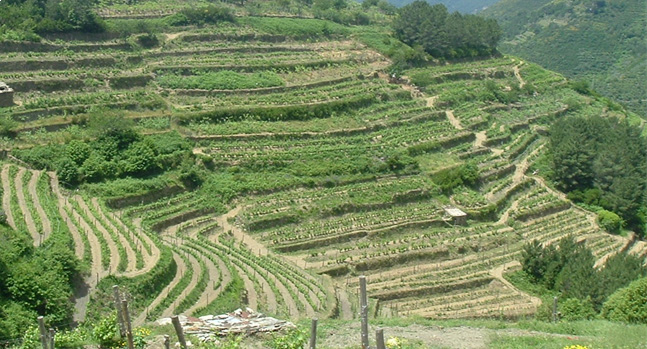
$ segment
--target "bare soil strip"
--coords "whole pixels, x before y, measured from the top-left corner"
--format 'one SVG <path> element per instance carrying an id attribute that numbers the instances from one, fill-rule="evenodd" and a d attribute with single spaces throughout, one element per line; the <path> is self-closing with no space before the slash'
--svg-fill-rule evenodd
<path id="1" fill-rule="evenodd" d="M 99 203 L 97 198 L 93 198 L 91 202 L 96 212 L 98 213 L 100 222 L 99 225 L 104 224 L 118 236 L 120 244 L 125 248 L 126 255 L 128 262 L 125 272 L 132 272 L 136 270 L 136 266 L 137 260 L 136 254 L 129 242 L 105 215 Z"/>
<path id="2" fill-rule="evenodd" d="M 206 288 L 200 296 L 197 302 L 195 303 L 185 311 L 185 313 L 191 315 L 197 310 L 206 306 L 211 302 L 217 298 L 224 288 L 225 282 L 221 283 L 218 288 L 214 289 L 214 285 L 218 278 L 221 273 L 219 269 L 210 259 L 206 257 L 201 253 L 203 261 L 207 270 L 209 281 Z M 224 280 L 224 274 L 223 277 Z"/>
<path id="3" fill-rule="evenodd" d="M 452 125 L 452 126 L 458 130 L 462 130 L 464 129 L 462 125 L 461 124 L 459 119 L 454 116 L 453 110 L 446 110 L 445 112 L 448 119 Z"/>
<path id="4" fill-rule="evenodd" d="M 131 277 L 143 274 L 149 271 L 156 265 L 160 258 L 161 253 L 158 247 L 152 239 L 145 233 L 143 233 L 143 229 L 141 223 L 141 218 L 137 218 L 133 220 L 133 224 L 135 225 L 136 229 L 140 231 L 140 234 L 134 234 L 132 235 L 141 237 L 147 245 L 151 250 L 150 254 L 142 245 L 142 252 L 144 260 L 144 268 L 133 273 L 125 275 Z M 127 231 L 130 229 L 113 213 L 109 213 L 115 220 L 120 225 Z M 141 245 L 141 239 L 140 242 Z"/>
<path id="5" fill-rule="evenodd" d="M 87 231 L 92 231 L 92 234 L 95 234 L 93 228 L 87 223 L 93 223 L 95 228 L 101 232 L 102 236 L 107 243 L 110 253 L 110 262 L 108 272 L 111 273 L 117 273 L 119 262 L 120 264 L 120 258 L 118 248 L 115 242 L 110 234 L 100 222 L 95 217 L 82 197 L 78 195 L 74 195 L 72 199 L 76 200 L 80 207 L 85 213 L 87 218 L 94 220 L 94 222 L 86 222 L 84 229 Z M 97 247 L 100 249 L 100 246 Z"/>
<path id="6" fill-rule="evenodd" d="M 252 309 L 258 309 L 258 295 L 256 290 L 254 284 L 248 276 L 246 272 L 236 265 L 234 267 L 243 281 L 245 288 L 247 292 L 247 305 Z"/>
<path id="7" fill-rule="evenodd" d="M 161 317 L 169 317 L 175 314 L 177 307 L 186 297 L 197 285 L 200 277 L 201 271 L 201 267 L 197 259 L 188 253 L 187 257 L 190 263 L 190 267 L 193 272 L 192 277 L 189 283 L 185 289 L 181 293 L 173 303 L 163 311 Z"/>
<path id="8" fill-rule="evenodd" d="M 37 192 L 37 188 L 38 182 L 42 174 L 42 171 L 32 171 L 32 177 L 28 185 L 28 189 L 33 203 L 42 223 L 43 229 L 42 233 L 43 235 L 43 241 L 46 241 L 52 233 L 51 223 L 47 215 L 42 206 Z"/>
<path id="9" fill-rule="evenodd" d="M 11 196 L 12 194 L 10 182 L 9 173 L 10 164 L 5 164 L 2 169 L 1 174 L 2 185 L 3 189 L 2 206 L 7 218 L 7 222 L 9 226 L 15 230 L 16 227 L 12 211 L 11 210 Z"/>
<path id="10" fill-rule="evenodd" d="M 26 168 L 20 167 L 14 179 L 14 183 L 16 191 L 17 200 L 21 210 L 23 214 L 24 220 L 28 231 L 32 237 L 34 246 L 38 247 L 41 243 L 41 235 L 36 226 L 26 201 L 23 189 L 23 177 L 26 172 Z"/>
<path id="11" fill-rule="evenodd" d="M 177 266 L 176 273 L 173 279 L 151 303 L 151 304 L 147 306 L 145 310 L 136 317 L 133 322 L 134 326 L 140 326 L 144 324 L 149 310 L 153 309 L 163 301 L 167 297 L 169 293 L 180 281 L 183 275 L 186 271 L 187 267 L 182 258 L 173 251 L 173 258 L 175 261 Z"/>
<path id="12" fill-rule="evenodd" d="M 514 74 L 517 79 L 519 82 L 519 88 L 523 88 L 524 87 L 526 83 L 523 79 L 520 74 L 520 69 L 519 69 L 524 63 L 523 61 L 519 61 L 521 62 L 513 68 Z"/>
<path id="13" fill-rule="evenodd" d="M 50 179 L 50 185 L 54 194 L 57 199 L 57 205 L 58 211 L 61 217 L 66 224 L 72 236 L 74 242 L 75 248 L 75 253 L 76 257 L 82 260 L 84 257 L 84 246 L 83 241 L 79 232 L 76 226 L 72 222 L 70 218 L 65 209 L 66 203 L 66 199 L 62 195 L 60 191 L 59 184 L 56 176 L 54 172 L 48 172 Z"/>

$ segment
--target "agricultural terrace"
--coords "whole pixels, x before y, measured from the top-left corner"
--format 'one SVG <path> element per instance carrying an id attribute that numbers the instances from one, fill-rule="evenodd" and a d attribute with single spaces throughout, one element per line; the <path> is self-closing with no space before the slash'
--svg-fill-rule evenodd
<path id="1" fill-rule="evenodd" d="M 76 256 L 88 266 L 85 281 L 90 292 L 76 298 L 76 320 L 106 308 L 113 283 L 129 294 L 136 324 L 175 314 L 200 315 L 246 307 L 293 319 L 316 316 L 349 319 L 357 315 L 357 275 L 367 275 L 373 314 L 383 316 L 419 315 L 432 318 L 519 317 L 535 313 L 540 301 L 517 289 L 502 277 L 505 272 L 519 269 L 522 246 L 535 238 L 546 245 L 570 235 L 590 247 L 600 262 L 624 249 L 643 256 L 647 249 L 629 239 L 601 231 L 593 214 L 576 206 L 544 182 L 535 164 L 547 152 L 546 130 L 550 123 L 569 114 L 623 115 L 569 88 L 563 77 L 512 57 L 499 57 L 464 63 L 439 64 L 404 71 L 402 78 L 390 79 L 388 58 L 366 43 L 353 28 L 313 19 L 247 17 L 237 24 L 190 28 L 159 34 L 159 43 L 147 49 L 129 39 L 92 37 L 24 44 L 3 44 L 0 77 L 16 90 L 16 105 L 6 110 L 17 135 L 2 140 L 10 154 L 2 166 L 2 205 L 9 225 L 27 233 L 37 247 L 52 234 L 69 235 Z M 104 153 L 105 139 L 93 132 L 93 117 L 114 113 L 132 121 L 133 141 L 152 158 L 136 158 L 137 151 Z M 468 224 L 459 227 L 443 212 L 450 205 L 468 213 Z M 106 17 L 140 16 L 115 6 L 101 12 Z M 176 10 L 170 4 L 159 13 Z"/>

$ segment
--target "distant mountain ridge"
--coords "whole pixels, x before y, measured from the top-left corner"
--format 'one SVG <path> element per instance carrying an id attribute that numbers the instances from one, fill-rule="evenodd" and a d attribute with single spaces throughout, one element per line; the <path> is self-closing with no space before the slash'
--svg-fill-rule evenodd
<path id="1" fill-rule="evenodd" d="M 475 13 L 481 11 L 490 6 L 498 2 L 500 0 L 427 0 L 427 2 L 433 5 L 436 4 L 443 4 L 447 7 L 450 12 L 458 11 L 464 13 Z M 414 1 L 412 0 L 389 0 L 390 3 L 398 7 L 402 7 Z"/>
<path id="2" fill-rule="evenodd" d="M 571 1 L 551 0 L 502 0 L 481 13 L 485 16 L 497 19 L 504 32 L 503 42 L 498 46 L 502 52 L 513 54 L 540 64 L 547 68 L 562 73 L 570 78 L 587 81 L 597 91 L 619 101 L 643 116 L 647 116 L 647 98 L 644 88 L 647 77 L 647 46 L 645 34 L 647 25 L 647 7 L 643 0 L 575 0 Z"/>

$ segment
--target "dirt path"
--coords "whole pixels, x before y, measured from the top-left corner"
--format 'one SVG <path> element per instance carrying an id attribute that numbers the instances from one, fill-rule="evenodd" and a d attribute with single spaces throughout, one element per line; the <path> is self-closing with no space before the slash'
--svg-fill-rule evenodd
<path id="1" fill-rule="evenodd" d="M 255 288 L 254 284 L 248 276 L 246 272 L 236 265 L 234 267 L 243 281 L 245 289 L 247 293 L 247 306 L 253 309 L 258 309 L 258 301 L 259 297 Z"/>
<path id="2" fill-rule="evenodd" d="M 29 233 L 32 237 L 34 246 L 38 247 L 41 243 L 42 237 L 36 226 L 26 201 L 23 188 L 23 177 L 27 171 L 24 167 L 20 167 L 14 179 L 14 184 L 16 191 L 16 195 L 19 206 L 22 212 L 23 216 L 27 229 Z"/>
<path id="3" fill-rule="evenodd" d="M 28 189 L 33 203 L 42 223 L 43 230 L 42 231 L 43 237 L 43 241 L 46 241 L 52 233 L 51 221 L 50 221 L 41 204 L 40 201 L 37 190 L 38 182 L 42 174 L 42 171 L 32 171 L 32 177 L 28 185 Z"/>
<path id="4" fill-rule="evenodd" d="M 505 285 L 509 289 L 516 294 L 520 295 L 524 298 L 528 298 L 535 308 L 537 308 L 542 304 L 541 299 L 537 298 L 519 290 L 516 287 L 503 277 L 503 275 L 507 269 L 520 266 L 522 264 L 518 261 L 514 261 L 501 265 L 489 271 L 489 273 L 494 277 Z"/>
<path id="5" fill-rule="evenodd" d="M 83 198 L 79 195 L 75 195 L 72 199 L 76 200 L 80 207 L 88 218 L 95 222 L 85 222 L 86 228 L 85 226 L 86 231 L 92 231 L 94 235 L 94 229 L 88 224 L 93 223 L 95 228 L 101 233 L 108 246 L 110 254 L 110 262 L 108 270 L 108 274 L 113 273 L 117 273 L 118 267 L 120 263 L 120 258 L 119 251 L 117 245 L 110 234 L 107 230 L 97 219 L 92 212 Z"/>
<path id="6" fill-rule="evenodd" d="M 202 261 L 203 261 L 207 270 L 209 281 L 206 288 L 195 303 L 185 311 L 185 313 L 191 315 L 198 309 L 207 306 L 211 301 L 215 300 L 222 291 L 226 285 L 229 281 L 224 280 L 226 275 L 222 275 L 223 279 L 220 285 L 216 288 L 214 288 L 215 282 L 221 275 L 221 270 L 208 258 L 202 253 Z M 230 275 L 228 279 L 231 279 Z"/>
<path id="7" fill-rule="evenodd" d="M 448 119 L 452 125 L 452 126 L 458 130 L 462 130 L 464 129 L 460 122 L 455 116 L 453 112 L 453 110 L 446 110 L 445 112 Z"/>
<path id="8" fill-rule="evenodd" d="M 520 69 L 519 69 L 524 63 L 524 61 L 519 61 L 521 62 L 517 65 L 513 67 L 514 74 L 517 79 L 519 82 L 519 88 L 523 88 L 524 87 L 526 83 L 523 79 L 520 74 Z"/>
<path id="9" fill-rule="evenodd" d="M 259 282 L 265 298 L 264 301 L 265 305 L 267 308 L 267 312 L 273 315 L 280 315 L 277 313 L 278 309 L 276 296 L 272 290 L 265 276 L 258 273 L 250 266 L 248 266 L 247 271 L 254 274 Z"/>
<path id="10" fill-rule="evenodd" d="M 66 200 L 63 196 L 60 191 L 59 184 L 56 176 L 54 172 L 49 172 L 48 174 L 50 178 L 50 184 L 53 193 L 57 199 L 57 205 L 58 211 L 61 217 L 66 224 L 72 236 L 74 243 L 75 250 L 75 254 L 81 261 L 84 257 L 84 244 L 80 234 L 75 224 L 73 224 L 71 219 L 65 209 L 66 205 Z"/>
<path id="11" fill-rule="evenodd" d="M 434 108 L 435 104 L 439 97 L 438 95 L 434 96 L 433 96 L 426 98 L 426 106 L 430 108 Z"/>
<path id="12" fill-rule="evenodd" d="M 143 233 L 141 222 L 141 218 L 134 219 L 133 223 L 140 232 L 140 234 L 134 234 L 114 213 L 110 212 L 108 214 L 121 226 L 124 231 L 129 232 L 134 238 L 134 239 L 141 247 L 142 258 L 144 259 L 144 267 L 136 271 L 123 274 L 127 277 L 135 277 L 149 272 L 158 262 L 161 256 L 161 252 L 157 246 L 146 233 Z M 142 243 L 141 238 L 145 241 L 146 245 L 150 247 L 151 251 L 149 253 Z"/>
<path id="13" fill-rule="evenodd" d="M 167 297 L 169 293 L 180 281 L 183 275 L 186 271 L 187 267 L 183 259 L 177 254 L 173 251 L 173 258 L 175 261 L 177 266 L 176 273 L 173 279 L 151 303 L 146 308 L 146 309 L 135 318 L 133 322 L 134 326 L 142 326 L 145 322 L 148 311 L 153 309 L 157 306 Z"/>
<path id="14" fill-rule="evenodd" d="M 2 206 L 7 218 L 7 222 L 9 226 L 15 230 L 16 226 L 11 208 L 11 200 L 12 194 L 10 181 L 9 174 L 9 170 L 12 165 L 5 164 L 2 169 L 1 173 L 1 177 L 3 189 Z"/>
<path id="15" fill-rule="evenodd" d="M 484 147 L 484 143 L 487 139 L 486 131 L 482 131 L 475 133 L 475 139 L 473 147 L 475 148 L 479 148 Z"/>
<path id="16" fill-rule="evenodd" d="M 186 297 L 198 284 L 202 268 L 196 258 L 189 254 L 188 253 L 187 257 L 190 263 L 190 267 L 193 273 L 190 282 L 173 303 L 162 312 L 161 317 L 169 317 L 175 314 L 177 306 L 183 301 Z"/>
<path id="17" fill-rule="evenodd" d="M 354 318 L 350 301 L 347 292 L 340 288 L 336 288 L 336 296 L 339 303 L 339 315 L 341 319 L 346 320 L 350 320 Z"/>
<path id="18" fill-rule="evenodd" d="M 120 230 L 115 227 L 109 219 L 105 215 L 102 208 L 99 203 L 97 197 L 91 199 L 91 203 L 93 207 L 100 217 L 96 224 L 100 225 L 105 224 L 112 232 L 118 236 L 120 244 L 124 247 L 128 263 L 125 272 L 132 272 L 136 270 L 137 258 L 136 254 L 131 245 L 129 241 L 121 234 Z"/>

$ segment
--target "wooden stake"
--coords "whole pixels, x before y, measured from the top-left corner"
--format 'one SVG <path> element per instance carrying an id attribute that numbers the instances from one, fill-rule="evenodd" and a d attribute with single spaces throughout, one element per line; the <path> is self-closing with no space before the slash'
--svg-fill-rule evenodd
<path id="1" fill-rule="evenodd" d="M 360 293 L 361 327 L 361 341 L 362 349 L 369 349 L 368 324 L 368 305 L 367 294 L 366 277 L 362 275 L 359 277 Z"/>
<path id="2" fill-rule="evenodd" d="M 164 335 L 164 348 L 166 349 L 170 349 L 170 339 L 169 335 Z"/>
<path id="3" fill-rule="evenodd" d="M 177 334 L 180 345 L 182 349 L 186 349 L 187 347 L 186 342 L 184 336 L 182 327 L 177 316 L 173 316 L 171 317 L 173 325 Z"/>
<path id="4" fill-rule="evenodd" d="M 386 349 L 384 338 L 383 329 L 377 329 L 376 332 L 376 343 L 377 349 Z"/>
<path id="5" fill-rule="evenodd" d="M 555 324 L 558 320 L 557 312 L 558 298 L 556 297 L 554 297 L 553 302 L 553 322 L 555 322 Z"/>
<path id="6" fill-rule="evenodd" d="M 52 328 L 50 328 L 49 331 L 49 347 L 50 349 L 54 349 L 55 347 L 55 330 Z"/>
<path id="7" fill-rule="evenodd" d="M 40 339 L 43 349 L 48 349 L 47 333 L 46 330 L 43 316 L 40 316 L 37 318 L 38 322 L 40 337 Z"/>
<path id="8" fill-rule="evenodd" d="M 317 318 L 313 318 L 311 324 L 311 331 L 310 336 L 309 349 L 315 349 L 316 347 L 316 340 L 317 324 L 318 320 Z"/>
<path id="9" fill-rule="evenodd" d="M 131 322 L 128 309 L 128 301 L 126 300 L 122 300 L 122 302 L 123 314 L 126 326 L 126 334 L 128 346 L 129 349 L 134 349 L 133 335 L 132 333 Z"/>
<path id="10" fill-rule="evenodd" d="M 126 336 L 126 331 L 124 321 L 123 309 L 120 294 L 119 286 L 117 285 L 113 285 L 113 294 L 114 298 L 115 306 L 117 310 L 117 318 L 119 326 L 120 331 L 120 335 L 122 338 Z"/>

